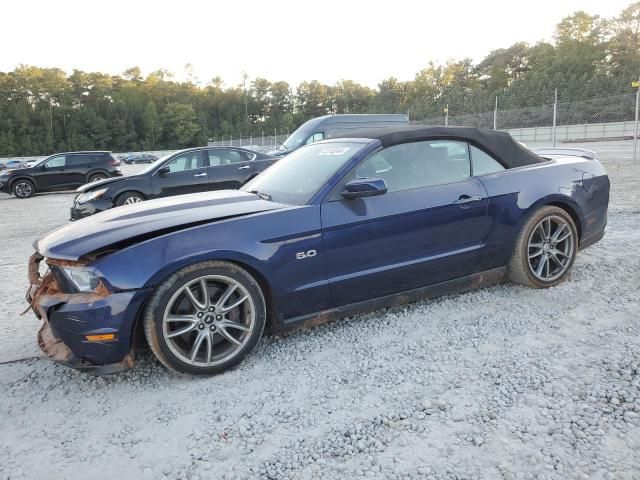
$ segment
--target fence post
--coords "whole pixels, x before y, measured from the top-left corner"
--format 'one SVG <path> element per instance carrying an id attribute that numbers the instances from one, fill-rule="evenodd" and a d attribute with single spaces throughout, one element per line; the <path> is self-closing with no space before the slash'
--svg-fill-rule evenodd
<path id="1" fill-rule="evenodd" d="M 556 135 L 557 113 L 557 89 L 556 87 L 554 96 L 553 115 L 552 137 L 553 147 L 557 146 L 556 145 Z"/>
<path id="2" fill-rule="evenodd" d="M 635 115 L 634 132 L 633 156 L 634 165 L 636 163 L 637 155 L 638 130 L 639 113 L 640 97 L 640 76 L 639 78 L 636 95 Z"/>
<path id="3" fill-rule="evenodd" d="M 447 103 L 444 111 L 445 113 L 445 126 L 448 126 L 448 114 L 449 112 L 448 105 Z"/>
<path id="4" fill-rule="evenodd" d="M 493 130 L 497 130 L 497 121 L 498 103 L 498 96 L 496 96 L 495 101 L 494 115 Z"/>
<path id="5" fill-rule="evenodd" d="M 265 132 L 261 131 L 261 146 L 265 147 L 264 146 L 264 133 Z"/>

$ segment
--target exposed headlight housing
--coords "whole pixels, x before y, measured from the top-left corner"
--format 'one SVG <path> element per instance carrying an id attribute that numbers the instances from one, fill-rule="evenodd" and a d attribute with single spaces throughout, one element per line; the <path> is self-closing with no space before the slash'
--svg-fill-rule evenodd
<path id="1" fill-rule="evenodd" d="M 103 189 L 94 190 L 83 194 L 79 196 L 75 201 L 79 204 L 83 204 L 96 199 L 102 196 L 106 193 L 107 189 L 108 188 L 101 188 Z"/>
<path id="2" fill-rule="evenodd" d="M 79 292 L 95 292 L 100 285 L 100 281 L 96 274 L 92 269 L 84 267 L 71 267 L 65 266 L 61 268 L 67 278 Z"/>

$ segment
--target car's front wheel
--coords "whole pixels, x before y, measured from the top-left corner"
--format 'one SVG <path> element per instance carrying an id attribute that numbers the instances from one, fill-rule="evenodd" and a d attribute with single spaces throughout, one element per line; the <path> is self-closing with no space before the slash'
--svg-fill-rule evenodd
<path id="1" fill-rule="evenodd" d="M 177 372 L 196 375 L 209 375 L 219 373 L 236 365 L 256 347 L 262 335 L 266 319 L 265 301 L 260 286 L 248 272 L 233 263 L 218 261 L 196 263 L 179 271 L 162 283 L 155 291 L 144 312 L 144 329 L 147 340 L 155 356 L 167 367 Z"/>
<path id="2" fill-rule="evenodd" d="M 116 200 L 115 203 L 116 206 L 128 205 L 138 203 L 144 201 L 145 199 L 141 194 L 137 192 L 129 191 L 130 192 L 125 192 L 119 195 Z"/>
<path id="3" fill-rule="evenodd" d="M 556 285 L 565 279 L 574 262 L 577 252 L 579 240 L 575 224 L 571 216 L 564 210 L 555 206 L 547 206 L 539 209 L 532 214 L 518 235 L 508 270 L 509 278 L 514 282 L 535 288 L 546 288 Z"/>
<path id="4" fill-rule="evenodd" d="M 35 185 L 30 181 L 25 179 L 23 180 L 18 180 L 13 184 L 12 189 L 14 196 L 21 199 L 32 197 L 36 193 Z"/>

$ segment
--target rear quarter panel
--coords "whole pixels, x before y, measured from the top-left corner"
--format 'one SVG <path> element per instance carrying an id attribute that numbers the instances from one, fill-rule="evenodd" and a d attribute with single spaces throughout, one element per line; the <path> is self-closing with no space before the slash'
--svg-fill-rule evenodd
<path id="1" fill-rule="evenodd" d="M 481 262 L 480 270 L 506 265 L 510 259 L 516 236 L 531 213 L 543 205 L 556 204 L 565 208 L 574 214 L 581 241 L 585 240 L 603 230 L 606 224 L 609 195 L 609 180 L 603 167 L 598 161 L 575 157 L 567 157 L 551 160 L 542 164 L 511 169 L 478 177 L 483 184 L 489 197 L 489 214 L 491 226 L 485 242 L 486 254 Z"/>

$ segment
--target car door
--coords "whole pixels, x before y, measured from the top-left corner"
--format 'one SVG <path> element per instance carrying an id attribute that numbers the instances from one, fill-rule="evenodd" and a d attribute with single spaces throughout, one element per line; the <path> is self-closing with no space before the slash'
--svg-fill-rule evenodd
<path id="1" fill-rule="evenodd" d="M 35 177 L 38 188 L 42 190 L 57 189 L 61 189 L 65 188 L 69 185 L 69 181 L 67 171 L 67 155 L 57 155 L 49 159 L 40 166 L 40 170 Z"/>
<path id="2" fill-rule="evenodd" d="M 397 145 L 379 151 L 363 161 L 351 171 L 322 205 L 323 237 L 328 278 L 336 305 L 343 305 L 405 291 L 467 275 L 474 271 L 484 236 L 489 227 L 487 194 L 481 183 L 470 175 L 470 162 L 467 142 L 435 140 Z M 355 199 L 344 199 L 339 193 L 349 179 L 366 177 L 383 178 L 387 184 L 389 192 L 378 196 Z"/>
<path id="3" fill-rule="evenodd" d="M 154 197 L 162 197 L 204 191 L 208 190 L 208 171 L 204 161 L 204 155 L 202 150 L 194 150 L 178 154 L 170 159 L 157 169 L 152 176 L 152 189 Z"/>
<path id="4" fill-rule="evenodd" d="M 69 185 L 76 187 L 85 184 L 87 181 L 87 174 L 92 162 L 97 161 L 97 156 L 90 154 L 67 154 L 66 163 L 66 178 Z"/>
<path id="5" fill-rule="evenodd" d="M 230 148 L 219 147 L 208 149 L 207 151 L 209 170 L 208 169 L 210 189 L 214 190 L 223 189 L 237 189 L 251 176 L 254 171 L 253 158 L 255 158 L 255 154 L 241 150 Z"/>

